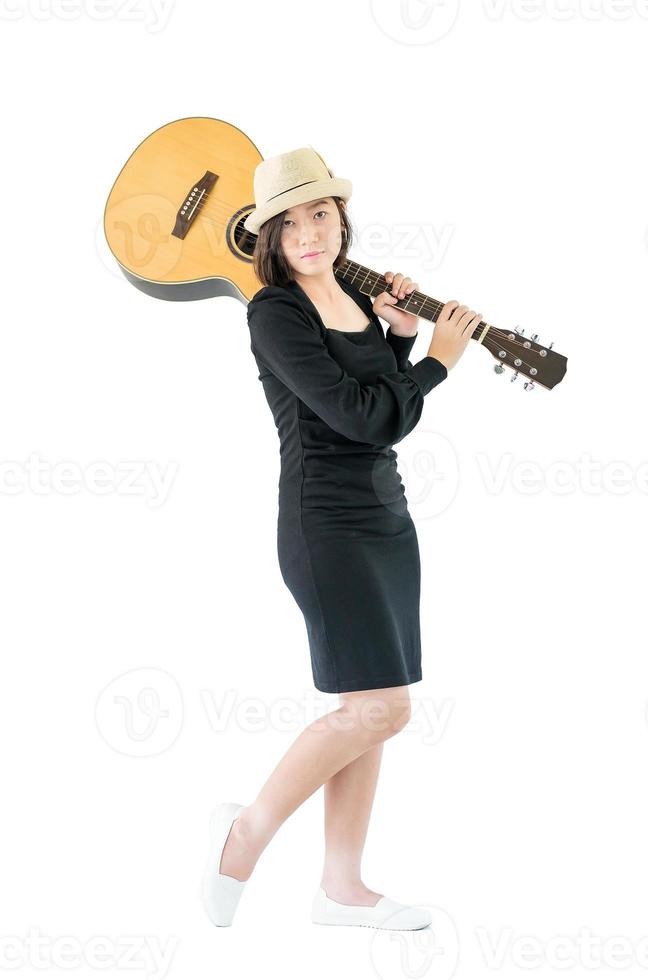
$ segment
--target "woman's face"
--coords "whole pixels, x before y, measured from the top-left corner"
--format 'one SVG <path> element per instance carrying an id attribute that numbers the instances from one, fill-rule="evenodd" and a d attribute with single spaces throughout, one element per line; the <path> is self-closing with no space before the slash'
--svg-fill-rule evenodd
<path id="1" fill-rule="evenodd" d="M 282 221 L 281 243 L 284 254 L 293 271 L 304 276 L 321 274 L 324 269 L 331 268 L 340 251 L 342 240 L 342 225 L 335 201 L 329 197 L 320 199 L 290 208 L 284 213 Z M 316 256 L 308 257 L 308 253 L 319 252 Z"/>

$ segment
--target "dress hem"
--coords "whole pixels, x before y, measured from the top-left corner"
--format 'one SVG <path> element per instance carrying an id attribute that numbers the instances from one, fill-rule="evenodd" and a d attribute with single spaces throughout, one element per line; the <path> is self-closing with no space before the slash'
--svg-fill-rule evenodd
<path id="1" fill-rule="evenodd" d="M 405 686 L 422 680 L 422 670 L 410 673 L 406 678 L 401 674 L 396 675 L 392 674 L 379 676 L 373 679 L 372 683 L 368 683 L 367 679 L 350 680 L 339 683 L 335 686 L 331 686 L 323 682 L 314 681 L 315 688 L 324 693 L 342 693 L 386 688 L 394 686 Z"/>

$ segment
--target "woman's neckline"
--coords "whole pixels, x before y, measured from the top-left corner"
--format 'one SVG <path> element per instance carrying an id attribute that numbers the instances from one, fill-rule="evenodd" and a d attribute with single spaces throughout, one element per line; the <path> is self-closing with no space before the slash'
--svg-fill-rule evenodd
<path id="1" fill-rule="evenodd" d="M 368 330 L 371 325 L 372 321 L 368 321 L 364 328 L 360 330 L 344 330 L 337 328 L 331 328 L 324 325 L 325 329 L 330 332 L 335 332 L 347 334 L 360 334 L 364 333 Z"/>
<path id="2" fill-rule="evenodd" d="M 374 321 L 370 318 L 363 329 L 357 330 L 346 330 L 328 327 L 324 322 L 317 308 L 306 292 L 296 280 L 291 280 L 290 285 L 297 289 L 302 295 L 310 307 L 314 312 L 322 326 L 328 332 L 334 332 L 343 334 L 358 335 L 367 333 Z M 338 280 L 341 287 L 351 298 L 355 304 L 363 313 L 367 313 L 362 308 L 355 297 L 352 293 L 353 287 L 344 280 Z"/>

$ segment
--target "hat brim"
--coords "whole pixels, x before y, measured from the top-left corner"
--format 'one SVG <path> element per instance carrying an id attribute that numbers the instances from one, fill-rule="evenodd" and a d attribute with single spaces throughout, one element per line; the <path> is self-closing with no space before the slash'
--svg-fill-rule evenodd
<path id="1" fill-rule="evenodd" d="M 346 203 L 352 194 L 352 182 L 343 178 L 328 178 L 313 181 L 283 193 L 273 200 L 269 201 L 252 211 L 243 222 L 244 229 L 257 235 L 262 224 L 269 219 L 296 205 L 307 203 L 316 199 L 324 197 L 341 197 Z"/>

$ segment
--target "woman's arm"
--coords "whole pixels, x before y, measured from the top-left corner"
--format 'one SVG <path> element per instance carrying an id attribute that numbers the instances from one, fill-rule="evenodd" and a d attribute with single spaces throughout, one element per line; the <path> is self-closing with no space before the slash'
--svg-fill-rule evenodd
<path id="1" fill-rule="evenodd" d="M 393 333 L 389 325 L 385 335 L 385 338 L 392 348 L 396 358 L 398 372 L 404 372 L 412 367 L 412 363 L 408 360 L 408 356 L 412 349 L 418 334 L 407 337 Z"/>
<path id="2" fill-rule="evenodd" d="M 252 351 L 276 377 L 332 428 L 353 441 L 385 446 L 397 443 L 415 427 L 422 413 L 424 396 L 447 377 L 447 367 L 436 358 L 428 355 L 405 370 L 381 374 L 373 384 L 362 384 L 347 373 L 330 354 L 317 326 L 313 325 L 297 300 L 280 287 L 266 286 L 257 292 L 248 305 L 247 315 Z"/>

